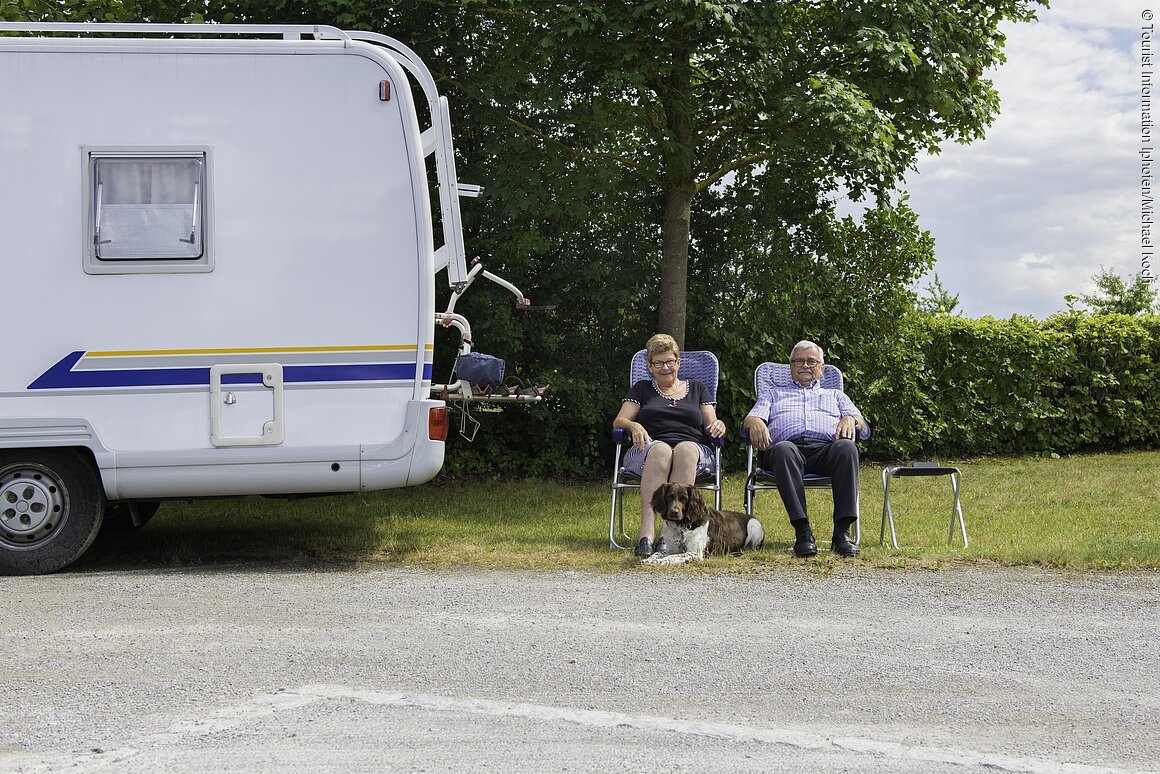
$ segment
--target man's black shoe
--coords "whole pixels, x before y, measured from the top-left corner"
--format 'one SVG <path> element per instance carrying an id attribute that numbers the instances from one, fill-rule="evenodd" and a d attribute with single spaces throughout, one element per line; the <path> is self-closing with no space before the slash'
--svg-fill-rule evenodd
<path id="1" fill-rule="evenodd" d="M 795 542 L 793 548 L 793 552 L 795 556 L 803 558 L 816 555 L 817 553 L 817 546 L 811 534 Z"/>
<path id="2" fill-rule="evenodd" d="M 653 552 L 653 547 L 650 539 L 642 537 L 636 547 L 634 552 L 637 557 L 649 557 Z"/>
<path id="3" fill-rule="evenodd" d="M 831 546 L 832 551 L 844 557 L 850 557 L 857 556 L 860 551 L 859 547 L 849 539 L 847 532 L 843 531 L 834 535 Z"/>

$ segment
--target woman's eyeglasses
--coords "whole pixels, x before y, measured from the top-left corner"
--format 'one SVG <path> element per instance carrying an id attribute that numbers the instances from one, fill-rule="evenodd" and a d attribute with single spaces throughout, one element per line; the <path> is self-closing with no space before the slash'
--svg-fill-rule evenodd
<path id="1" fill-rule="evenodd" d="M 679 364 L 679 359 L 668 359 L 661 361 L 651 361 L 651 365 L 655 368 L 660 369 L 670 369 L 675 367 Z"/>

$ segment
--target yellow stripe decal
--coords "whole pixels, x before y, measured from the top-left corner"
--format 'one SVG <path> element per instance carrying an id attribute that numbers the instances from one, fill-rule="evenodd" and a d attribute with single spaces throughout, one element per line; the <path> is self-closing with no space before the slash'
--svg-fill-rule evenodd
<path id="1" fill-rule="evenodd" d="M 285 353 L 348 352 L 371 351 L 404 351 L 418 349 L 417 345 L 380 345 L 358 346 L 344 346 L 284 347 L 263 348 L 259 347 L 216 349 L 132 350 L 94 351 L 86 352 L 85 357 L 122 357 L 145 356 L 204 355 L 224 354 Z M 423 348 L 427 351 L 433 351 L 433 345 L 429 344 Z"/>

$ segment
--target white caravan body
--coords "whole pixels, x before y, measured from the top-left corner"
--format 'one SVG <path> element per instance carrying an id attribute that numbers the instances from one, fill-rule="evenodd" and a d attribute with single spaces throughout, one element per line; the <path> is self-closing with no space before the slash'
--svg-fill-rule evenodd
<path id="1" fill-rule="evenodd" d="M 431 398 L 435 320 L 444 317 L 434 309 L 436 272 L 443 268 L 459 290 L 467 285 L 457 197 L 476 192 L 456 181 L 447 109 L 425 67 L 407 48 L 383 36 L 324 28 L 167 25 L 100 25 L 120 37 L 0 37 L 0 261 L 4 331 L 0 372 L 0 571 L 35 572 L 62 567 L 48 510 L 62 507 L 51 486 L 35 490 L 45 451 L 64 450 L 90 461 L 99 479 L 102 504 L 207 496 L 349 492 L 419 484 L 435 476 L 444 459 L 445 403 Z M 0 24 L 0 29 L 70 33 L 95 26 Z M 417 110 L 408 73 L 428 100 Z M 429 201 L 437 187 L 441 211 L 437 224 Z M 429 189 L 428 160 L 439 176 Z"/>

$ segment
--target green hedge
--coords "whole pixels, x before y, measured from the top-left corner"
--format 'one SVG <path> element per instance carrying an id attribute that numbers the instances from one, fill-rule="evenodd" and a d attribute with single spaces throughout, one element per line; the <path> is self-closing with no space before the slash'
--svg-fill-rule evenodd
<path id="1" fill-rule="evenodd" d="M 867 448 L 871 455 L 902 458 L 923 454 L 960 455 L 1022 453 L 1066 453 L 1076 451 L 1158 447 L 1156 427 L 1160 426 L 1160 398 L 1156 393 L 1160 354 L 1160 317 L 1150 316 L 1098 315 L 1071 313 L 1039 321 L 1026 317 L 969 319 L 945 317 L 911 319 L 902 340 L 907 341 L 915 357 L 868 386 L 865 411 L 876 419 L 880 433 Z"/>
<path id="2" fill-rule="evenodd" d="M 720 330 L 706 348 L 714 349 L 722 363 L 719 413 L 731 428 L 737 428 L 753 401 L 752 372 L 761 359 L 780 360 L 800 335 L 811 336 L 828 349 L 827 358 L 847 374 L 847 391 L 873 424 L 874 432 L 863 453 L 869 459 L 885 460 L 1013 454 L 1062 454 L 1081 451 L 1160 447 L 1160 377 L 1160 317 L 1068 313 L 1040 321 L 1027 317 L 967 319 L 955 317 L 911 315 L 887 329 L 859 337 L 849 330 L 831 335 L 838 345 L 830 347 L 825 332 L 795 333 L 776 343 L 770 335 L 747 336 L 738 331 Z M 636 339 L 626 339 L 604 349 L 607 357 L 573 361 L 550 373 L 554 394 L 541 406 L 507 408 L 502 414 L 479 414 L 482 426 L 474 444 L 453 436 L 448 447 L 448 475 L 604 476 L 611 462 L 610 425 L 626 389 L 626 372 Z M 735 435 L 726 450 L 727 470 L 744 468 L 744 448 Z"/>

